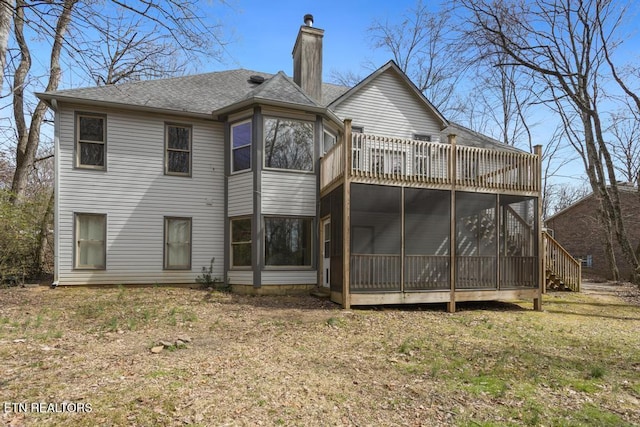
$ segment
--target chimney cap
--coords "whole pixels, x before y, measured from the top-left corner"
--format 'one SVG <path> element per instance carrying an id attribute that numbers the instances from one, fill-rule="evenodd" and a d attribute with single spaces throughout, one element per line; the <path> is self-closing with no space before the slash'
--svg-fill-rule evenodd
<path id="1" fill-rule="evenodd" d="M 306 26 L 312 27 L 314 22 L 314 19 L 312 14 L 306 14 L 303 19 Z"/>

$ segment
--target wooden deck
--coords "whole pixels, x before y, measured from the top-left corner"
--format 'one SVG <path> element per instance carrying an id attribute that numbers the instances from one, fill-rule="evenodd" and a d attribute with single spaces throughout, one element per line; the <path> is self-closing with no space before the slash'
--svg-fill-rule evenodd
<path id="1" fill-rule="evenodd" d="M 320 194 L 323 199 L 340 200 L 341 206 L 325 207 L 324 211 L 332 214 L 331 223 L 340 228 L 332 231 L 332 236 L 340 236 L 340 250 L 334 254 L 340 266 L 341 281 L 331 282 L 331 299 L 347 308 L 354 305 L 427 303 L 446 302 L 450 311 L 455 311 L 455 302 L 503 299 L 533 299 L 535 309 L 541 309 L 543 282 L 542 243 L 540 213 L 541 175 L 541 147 L 537 145 L 535 155 L 505 148 L 500 150 L 457 145 L 455 135 L 450 135 L 447 143 L 401 139 L 351 132 L 351 123 L 346 119 L 344 138 L 328 151 L 320 161 Z M 395 200 L 405 200 L 405 192 L 439 190 L 446 201 L 444 211 L 450 213 L 445 221 L 449 230 L 436 242 L 444 244 L 444 252 L 405 253 L 405 205 L 398 209 Z M 359 208 L 357 223 L 352 223 L 352 186 L 361 184 L 400 188 L 399 198 L 385 199 L 386 189 L 378 194 L 386 204 L 376 195 L 368 196 L 377 202 L 366 210 L 388 219 L 386 234 L 393 228 L 393 234 L 401 239 L 390 253 L 380 250 L 376 253 L 352 253 L 352 226 L 364 227 L 359 221 L 368 221 Z M 525 222 L 512 206 L 523 202 L 529 203 Z M 485 239 L 483 249 L 468 246 L 469 239 Z M 366 202 L 360 189 L 358 206 Z"/>
<path id="2" fill-rule="evenodd" d="M 535 154 L 506 150 L 502 151 L 466 146 L 456 145 L 454 137 L 447 143 L 421 141 L 377 136 L 359 133 L 352 133 L 350 138 L 346 138 L 331 148 L 320 161 L 321 174 L 321 192 L 326 193 L 344 178 L 346 172 L 351 182 L 442 189 L 454 188 L 461 191 L 532 195 L 538 195 L 540 191 L 540 157 Z"/>

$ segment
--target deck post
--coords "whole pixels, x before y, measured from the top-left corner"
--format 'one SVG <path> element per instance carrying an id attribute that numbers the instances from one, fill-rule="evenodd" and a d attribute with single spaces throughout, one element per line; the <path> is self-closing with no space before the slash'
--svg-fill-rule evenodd
<path id="1" fill-rule="evenodd" d="M 351 148 L 352 144 L 352 119 L 344 119 L 344 129 L 343 158 L 344 160 L 343 211 L 343 288 L 342 305 L 344 309 L 350 309 L 350 247 L 351 233 L 350 214 L 350 201 L 351 189 L 350 185 L 351 177 L 350 169 L 352 164 L 351 156 L 352 152 Z"/>
<path id="2" fill-rule="evenodd" d="M 538 311 L 542 311 L 542 294 L 545 284 L 545 268 L 544 264 L 545 256 L 544 242 L 542 232 L 542 217 L 543 213 L 541 196 L 542 188 L 542 166 L 541 162 L 542 154 L 542 145 L 534 145 L 534 152 L 537 156 L 536 163 L 536 167 L 537 191 L 538 195 L 537 200 L 537 216 L 536 221 L 538 241 L 538 290 L 533 302 L 534 310 Z"/>
<path id="3" fill-rule="evenodd" d="M 455 313 L 456 307 L 456 247 L 455 249 L 456 241 L 456 211 L 455 213 L 456 206 L 455 199 L 457 172 L 456 145 L 456 134 L 448 134 L 448 141 L 451 147 L 449 162 L 449 178 L 451 183 L 450 206 L 450 291 L 450 300 L 447 306 L 447 311 L 451 313 Z"/>

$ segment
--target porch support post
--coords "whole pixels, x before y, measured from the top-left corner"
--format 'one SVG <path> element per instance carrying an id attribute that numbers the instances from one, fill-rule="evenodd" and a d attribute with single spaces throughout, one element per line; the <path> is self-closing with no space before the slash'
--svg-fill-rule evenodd
<path id="1" fill-rule="evenodd" d="M 543 213 L 541 196 L 542 190 L 542 166 L 541 162 L 542 154 L 542 145 L 534 145 L 534 152 L 536 156 L 536 181 L 538 195 L 537 200 L 537 210 L 536 221 L 538 241 L 538 290 L 533 302 L 534 310 L 538 311 L 542 311 L 542 295 L 545 284 L 545 256 L 544 241 L 542 233 L 542 217 Z"/>
<path id="2" fill-rule="evenodd" d="M 343 147 L 344 171 L 343 190 L 344 192 L 343 203 L 343 280 L 342 305 L 344 309 L 350 309 L 350 243 L 351 237 L 350 233 L 351 229 L 350 213 L 351 177 L 350 171 L 352 162 L 351 157 L 352 152 L 351 148 L 352 142 L 352 119 L 344 119 L 344 140 Z"/>
<path id="3" fill-rule="evenodd" d="M 456 134 L 448 134 L 448 140 L 451 147 L 449 162 L 449 178 L 451 183 L 450 206 L 450 291 L 450 300 L 447 306 L 447 311 L 451 313 L 455 312 L 456 308 L 456 251 L 456 210 L 456 202 L 455 198 L 456 192 L 456 171 L 457 167 L 456 154 Z"/>

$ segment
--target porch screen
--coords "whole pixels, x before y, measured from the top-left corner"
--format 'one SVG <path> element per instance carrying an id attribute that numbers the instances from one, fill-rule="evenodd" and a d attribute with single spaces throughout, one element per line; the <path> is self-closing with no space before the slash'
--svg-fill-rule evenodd
<path id="1" fill-rule="evenodd" d="M 476 193 L 456 192 L 456 288 L 463 289 L 486 288 L 497 288 L 497 220 L 496 209 L 497 195 Z"/>
<path id="2" fill-rule="evenodd" d="M 509 288 L 526 287 L 533 288 L 537 286 L 538 269 L 537 242 L 537 223 L 536 218 L 537 212 L 536 199 L 531 197 L 504 195 L 500 195 L 500 288 Z"/>
<path id="3" fill-rule="evenodd" d="M 352 291 L 400 291 L 401 265 L 401 188 L 358 184 L 351 184 L 351 249 L 350 272 L 351 282 L 350 287 Z"/>
<path id="4" fill-rule="evenodd" d="M 450 289 L 450 191 L 445 191 L 405 188 L 405 258 L 404 269 L 405 290 Z"/>

